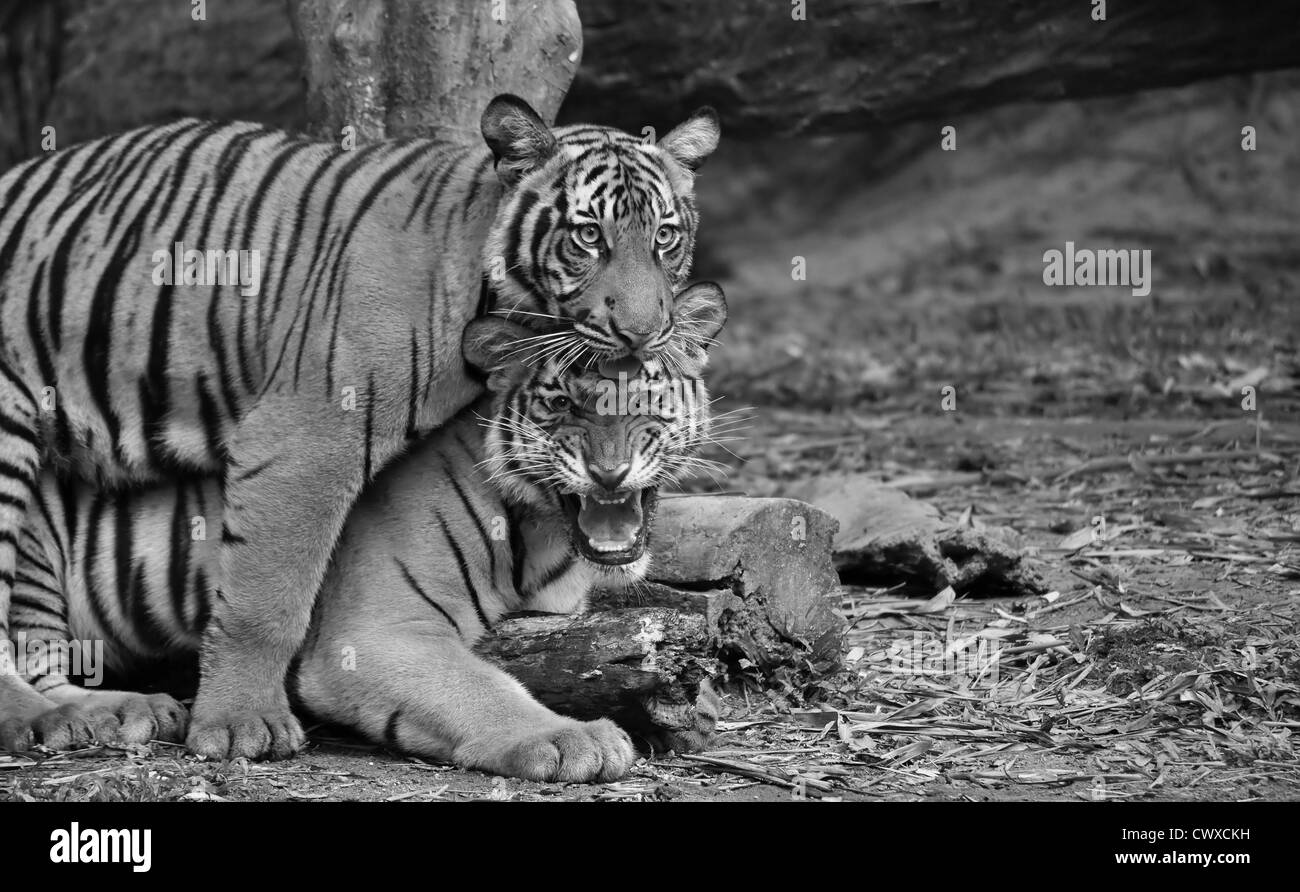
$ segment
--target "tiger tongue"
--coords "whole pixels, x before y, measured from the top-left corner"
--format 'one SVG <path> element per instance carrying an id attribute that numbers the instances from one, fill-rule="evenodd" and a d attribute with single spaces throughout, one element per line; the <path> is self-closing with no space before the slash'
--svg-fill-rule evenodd
<path id="1" fill-rule="evenodd" d="M 624 550 L 634 545 L 642 525 L 642 511 L 639 491 L 631 491 L 612 497 L 612 501 L 602 502 L 593 497 L 581 496 L 577 518 L 578 526 L 594 548 L 609 550 Z"/>
<path id="2" fill-rule="evenodd" d="M 620 357 L 601 359 L 598 368 L 602 377 L 610 379 L 617 379 L 620 374 L 625 374 L 629 377 L 636 375 L 640 370 L 642 363 L 637 357 L 624 355 Z"/>

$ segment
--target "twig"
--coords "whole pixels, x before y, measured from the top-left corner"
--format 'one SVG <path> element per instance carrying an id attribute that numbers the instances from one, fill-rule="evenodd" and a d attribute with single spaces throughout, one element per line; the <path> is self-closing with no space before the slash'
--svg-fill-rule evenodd
<path id="1" fill-rule="evenodd" d="M 388 797 L 383 801 L 390 802 L 401 801 L 419 796 L 429 795 L 435 798 L 440 798 L 449 790 L 449 784 L 445 784 L 440 787 L 431 789 L 417 790 Z"/>
<path id="2" fill-rule="evenodd" d="M 1165 465 L 1202 463 L 1212 461 L 1239 461 L 1249 459 L 1266 460 L 1270 458 L 1269 453 L 1240 450 L 1224 450 L 1218 451 L 1182 454 L 1145 455 L 1134 453 L 1121 457 L 1108 457 L 1093 459 L 1076 466 L 1053 478 L 1053 483 L 1058 483 L 1077 475 L 1116 470 L 1131 469 L 1133 457 L 1148 465 Z"/>
<path id="3" fill-rule="evenodd" d="M 752 763 L 743 762 L 700 755 L 682 754 L 679 758 L 700 764 L 712 768 L 770 783 L 792 789 L 802 786 L 824 792 L 833 791 L 833 786 L 825 781 L 796 774 L 797 781 L 789 780 Z"/>

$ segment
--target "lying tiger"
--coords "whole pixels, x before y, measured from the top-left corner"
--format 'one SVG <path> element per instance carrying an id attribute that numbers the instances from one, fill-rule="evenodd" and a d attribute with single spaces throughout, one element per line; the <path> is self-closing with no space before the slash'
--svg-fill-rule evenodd
<path id="1" fill-rule="evenodd" d="M 290 693 L 310 713 L 398 750 L 511 776 L 544 781 L 608 781 L 625 774 L 635 755 L 629 737 L 609 720 L 582 722 L 557 715 L 534 700 L 516 680 L 470 651 L 501 614 L 524 609 L 563 612 L 579 610 L 591 588 L 642 579 L 649 561 L 645 548 L 659 483 L 670 480 L 708 435 L 709 407 L 700 379 L 672 377 L 651 361 L 630 378 L 649 398 L 639 401 L 649 414 L 602 414 L 600 372 L 564 367 L 562 356 L 529 365 L 528 331 L 509 321 L 489 317 L 470 324 L 464 338 L 465 359 L 488 374 L 486 395 L 381 473 L 351 513 L 321 591 L 306 643 L 290 676 Z M 135 662 L 197 653 L 212 606 L 208 588 L 218 555 L 221 492 L 214 478 L 114 498 L 46 474 L 21 536 L 11 619 L 28 652 L 36 642 L 105 639 L 111 671 L 128 676 Z M 60 668 L 35 659 L 22 673 L 53 707 L 32 723 L 0 730 L 8 746 L 74 747 L 95 738 L 137 743 L 153 738 L 181 740 L 186 712 L 170 697 L 77 687 Z M 677 296 L 674 315 L 709 342 L 725 321 L 725 303 L 718 287 L 701 282 Z M 208 540 L 193 541 L 195 518 L 205 516 Z"/>

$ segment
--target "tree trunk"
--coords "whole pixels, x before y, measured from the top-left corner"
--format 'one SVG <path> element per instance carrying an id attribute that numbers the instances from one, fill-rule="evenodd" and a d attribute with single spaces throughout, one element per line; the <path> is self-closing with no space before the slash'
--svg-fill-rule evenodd
<path id="1" fill-rule="evenodd" d="M 309 127 L 316 136 L 337 141 L 344 126 L 354 126 L 357 144 L 389 137 L 424 136 L 451 131 L 478 135 L 480 115 L 493 96 L 511 92 L 527 100 L 547 122 L 553 122 L 580 62 L 582 49 L 581 26 L 572 0 L 536 0 L 530 3 L 499 0 L 290 0 L 291 19 L 304 51 Z"/>
<path id="2" fill-rule="evenodd" d="M 67 9 L 63 0 L 34 4 L 18 0 L 0 0 L 0 172 L 41 150 L 42 128 L 53 123 L 47 115 L 61 70 L 65 38 L 64 25 Z M 57 149 L 58 130 L 54 132 Z"/>
<path id="3" fill-rule="evenodd" d="M 565 119 L 614 124 L 638 133 L 643 125 L 669 126 L 703 103 L 719 108 L 726 136 L 856 131 L 908 120 L 940 120 L 1009 102 L 1089 97 L 1176 85 L 1227 74 L 1300 66 L 1300 7 L 1293 1 L 1244 3 L 1239 0 L 1150 0 L 1106 3 L 1106 21 L 1094 21 L 1090 0 L 849 0 L 730 0 L 714 3 L 691 0 L 579 0 L 587 49 L 582 69 L 565 108 Z M 806 21 L 794 20 L 797 6 L 804 6 Z"/>

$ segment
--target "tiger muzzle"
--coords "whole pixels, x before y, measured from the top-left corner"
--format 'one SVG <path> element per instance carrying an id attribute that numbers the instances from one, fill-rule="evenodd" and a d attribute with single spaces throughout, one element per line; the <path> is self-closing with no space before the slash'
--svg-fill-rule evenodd
<path id="1" fill-rule="evenodd" d="M 623 256 L 612 262 L 595 286 L 606 310 L 608 331 L 623 349 L 623 354 L 646 359 L 645 351 L 671 323 L 673 289 L 667 277 L 651 259 Z"/>

